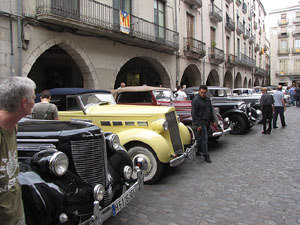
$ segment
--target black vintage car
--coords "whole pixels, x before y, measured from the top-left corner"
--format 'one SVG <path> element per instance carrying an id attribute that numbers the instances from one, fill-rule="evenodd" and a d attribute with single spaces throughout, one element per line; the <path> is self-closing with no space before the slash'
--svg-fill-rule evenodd
<path id="1" fill-rule="evenodd" d="M 231 134 L 242 134 L 246 132 L 246 130 L 252 127 L 261 120 L 261 111 L 257 109 L 253 108 L 251 103 L 246 104 L 245 102 L 238 99 L 227 98 L 226 91 L 231 91 L 225 88 L 208 86 L 208 94 L 211 98 L 213 106 L 219 110 L 219 112 L 223 118 L 228 117 L 232 123 Z M 196 93 L 197 95 L 199 87 L 189 87 L 184 90 L 191 101 Z"/>
<path id="2" fill-rule="evenodd" d="M 102 225 L 104 221 L 118 213 L 135 195 L 136 191 L 143 186 L 143 176 L 138 167 L 133 168 L 132 160 L 120 144 L 118 136 L 112 133 L 105 133 L 98 127 L 87 121 L 76 120 L 72 121 L 54 121 L 23 119 L 19 122 L 17 138 L 20 168 L 19 179 L 22 189 L 22 194 L 27 225 L 82 224 L 93 224 Z"/>

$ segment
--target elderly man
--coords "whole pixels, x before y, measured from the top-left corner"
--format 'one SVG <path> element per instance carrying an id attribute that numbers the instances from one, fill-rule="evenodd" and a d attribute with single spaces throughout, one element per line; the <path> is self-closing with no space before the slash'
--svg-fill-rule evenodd
<path id="1" fill-rule="evenodd" d="M 11 225 L 20 225 L 25 224 L 24 213 L 21 195 L 21 188 L 17 178 L 19 171 L 19 167 L 17 153 L 16 134 L 17 130 L 16 123 L 23 117 L 30 114 L 34 104 L 35 95 L 34 91 L 36 87 L 34 82 L 28 78 L 24 77 L 12 77 L 10 78 L 0 80 L 0 224 Z"/>
<path id="2" fill-rule="evenodd" d="M 279 85 L 277 91 L 273 94 L 274 102 L 274 110 L 273 127 L 274 129 L 278 128 L 277 126 L 277 122 L 278 114 L 280 115 L 281 123 L 283 129 L 286 125 L 285 121 L 284 112 L 286 109 L 284 98 L 284 95 L 282 91 L 282 87 L 283 86 Z"/>
<path id="3" fill-rule="evenodd" d="M 274 104 L 274 100 L 272 96 L 267 93 L 267 88 L 262 88 L 262 92 L 263 94 L 260 100 L 260 104 L 262 112 L 262 116 L 263 116 L 262 120 L 263 126 L 263 130 L 262 134 L 270 134 L 271 132 L 272 121 Z M 266 129 L 267 119 L 269 124 L 268 129 Z"/>

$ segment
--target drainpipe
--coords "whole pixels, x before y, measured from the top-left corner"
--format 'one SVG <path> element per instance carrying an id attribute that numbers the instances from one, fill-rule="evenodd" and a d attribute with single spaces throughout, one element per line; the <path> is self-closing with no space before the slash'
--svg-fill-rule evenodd
<path id="1" fill-rule="evenodd" d="M 17 0 L 17 16 L 18 34 L 18 76 L 22 76 L 22 23 L 21 19 L 22 7 L 22 0 Z"/>
<path id="2" fill-rule="evenodd" d="M 203 25 L 203 5 L 201 8 L 201 38 L 202 42 L 204 42 L 203 37 L 204 39 L 203 34 L 203 28 L 204 30 Z M 202 60 L 203 64 L 203 73 L 202 77 L 203 77 L 201 80 L 201 84 L 206 84 L 204 83 L 205 77 L 205 57 L 203 57 L 203 62 Z"/>
<path id="3" fill-rule="evenodd" d="M 176 88 L 179 82 L 179 76 L 180 64 L 179 66 L 180 62 L 180 48 L 177 52 L 176 50 L 176 86 L 175 84 Z M 178 23 L 177 16 L 178 18 L 177 13 L 177 0 L 174 0 L 175 14 L 175 31 L 178 32 Z M 178 43 L 179 45 L 179 41 L 180 37 L 179 39 L 179 33 L 178 36 Z"/>
<path id="4" fill-rule="evenodd" d="M 224 32 L 225 28 L 224 23 L 224 19 L 222 19 L 222 47 L 224 52 L 225 52 L 224 39 L 227 38 L 223 36 L 225 36 Z M 225 62 L 223 64 L 223 69 L 222 67 L 223 71 L 223 76 L 222 74 L 223 78 L 223 84 L 221 85 L 220 83 L 220 86 L 225 86 L 224 85 L 225 69 Z M 223 4 L 224 6 L 223 1 L 220 2 L 222 3 L 221 6 L 222 13 L 224 16 L 223 6 Z M 226 54 L 225 56 L 225 60 L 226 62 Z"/>
<path id="5" fill-rule="evenodd" d="M 13 39 L 13 34 L 12 19 L 11 14 L 12 16 L 12 3 L 11 1 L 10 14 L 9 22 L 10 28 L 10 76 L 14 76 L 15 75 L 14 62 L 14 56 Z"/>
<path id="6" fill-rule="evenodd" d="M 233 17 L 234 21 L 236 21 L 236 26 L 239 24 L 237 24 L 238 22 L 236 18 L 235 11 L 235 1 L 233 1 Z M 231 85 L 234 89 L 234 80 L 236 71 L 236 67 L 234 64 L 233 68 L 233 72 L 232 83 Z M 234 32 L 234 43 L 233 41 L 234 49 L 234 56 L 236 53 L 236 29 Z M 238 59 L 238 56 L 237 57 Z"/>

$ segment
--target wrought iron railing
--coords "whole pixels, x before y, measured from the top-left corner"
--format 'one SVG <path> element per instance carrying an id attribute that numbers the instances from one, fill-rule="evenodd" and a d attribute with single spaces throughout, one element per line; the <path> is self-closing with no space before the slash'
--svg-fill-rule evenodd
<path id="1" fill-rule="evenodd" d="M 284 48 L 282 49 L 278 49 L 278 54 L 289 54 L 290 53 L 290 49 L 288 48 Z"/>
<path id="2" fill-rule="evenodd" d="M 280 71 L 276 71 L 276 75 L 279 76 L 300 76 L 300 71 L 298 70 L 278 70 Z"/>
<path id="3" fill-rule="evenodd" d="M 282 19 L 278 20 L 278 25 L 287 25 L 289 23 L 289 19 Z"/>
<path id="4" fill-rule="evenodd" d="M 190 37 L 186 37 L 185 39 L 184 37 L 184 41 L 185 51 L 192 51 L 196 53 L 205 53 L 206 44 L 203 42 L 194 38 Z"/>
<path id="5" fill-rule="evenodd" d="M 223 17 L 222 14 L 222 10 L 214 4 L 210 4 L 209 6 L 210 12 L 210 14 L 209 14 L 212 19 L 212 17 L 214 18 L 218 21 L 222 21 Z"/>
<path id="6" fill-rule="evenodd" d="M 202 0 L 184 0 L 185 2 L 191 6 L 191 8 L 198 9 L 196 8 L 201 8 L 202 6 Z"/>
<path id="7" fill-rule="evenodd" d="M 116 32 L 120 32 L 120 13 L 119 9 L 112 8 L 112 7 L 93 0 L 65 1 L 67 0 L 36 0 L 36 6 L 37 16 L 44 15 L 52 15 L 70 19 L 76 21 L 93 26 L 97 29 L 101 28 Z M 177 49 L 178 49 L 178 33 L 154 23 L 133 15 L 130 15 L 130 22 L 129 35 L 145 40 Z"/>
<path id="8" fill-rule="evenodd" d="M 251 38 L 250 37 L 250 30 L 244 29 L 244 34 L 243 35 L 245 39 Z"/>
<path id="9" fill-rule="evenodd" d="M 243 65 L 250 67 L 255 67 L 255 60 L 249 57 L 245 54 L 241 53 L 240 59 L 240 63 Z"/>
<path id="10" fill-rule="evenodd" d="M 238 34 L 242 34 L 244 32 L 245 28 L 243 24 L 239 21 L 237 21 L 237 32 Z"/>
<path id="11" fill-rule="evenodd" d="M 255 67 L 255 74 L 257 75 L 266 76 L 267 75 L 267 71 L 259 67 Z"/>
<path id="12" fill-rule="evenodd" d="M 235 23 L 232 18 L 231 18 L 228 16 L 226 16 L 226 26 L 229 30 L 234 31 L 235 29 Z"/>
<path id="13" fill-rule="evenodd" d="M 215 47 L 210 47 L 212 48 L 209 48 L 210 57 L 214 59 L 221 60 L 225 61 L 224 60 L 224 51 Z"/>
<path id="14" fill-rule="evenodd" d="M 254 43 L 256 38 L 256 35 L 251 35 L 249 41 L 250 43 Z"/>

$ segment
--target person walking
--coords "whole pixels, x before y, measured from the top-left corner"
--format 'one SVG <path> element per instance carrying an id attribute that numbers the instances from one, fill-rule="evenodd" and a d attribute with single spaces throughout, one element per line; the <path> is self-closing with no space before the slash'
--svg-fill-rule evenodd
<path id="1" fill-rule="evenodd" d="M 281 123 L 282 127 L 284 128 L 286 125 L 285 121 L 284 112 L 286 109 L 284 98 L 284 94 L 282 92 L 282 87 L 283 86 L 279 85 L 277 91 L 273 94 L 274 102 L 274 110 L 273 127 L 274 129 L 278 128 L 277 126 L 277 122 L 278 114 L 280 115 Z"/>
<path id="2" fill-rule="evenodd" d="M 295 89 L 294 85 L 292 85 L 289 90 L 289 92 L 291 99 L 291 105 L 294 106 L 295 106 Z"/>
<path id="3" fill-rule="evenodd" d="M 208 131 L 210 123 L 210 121 L 214 121 L 213 112 L 213 110 L 210 98 L 206 96 L 207 90 L 207 86 L 202 84 L 199 88 L 198 94 L 193 98 L 192 105 L 192 126 L 195 132 L 196 140 L 197 142 L 198 154 L 200 149 L 203 154 L 204 158 L 206 162 L 210 163 L 212 162 L 208 153 Z"/>
<path id="4" fill-rule="evenodd" d="M 272 96 L 267 93 L 267 88 L 263 87 L 262 90 L 263 95 L 261 96 L 260 103 L 261 108 L 262 112 L 262 116 L 263 130 L 262 134 L 271 134 L 272 120 L 273 116 L 274 100 Z M 266 126 L 268 120 L 268 128 L 267 130 Z"/>
<path id="5" fill-rule="evenodd" d="M 41 102 L 38 103 L 34 105 L 32 112 L 32 118 L 35 119 L 55 120 L 58 120 L 58 110 L 55 104 L 50 103 L 51 97 L 51 95 L 49 91 L 48 90 L 44 90 L 41 94 L 41 98 L 40 96 Z"/>
<path id="6" fill-rule="evenodd" d="M 298 84 L 297 88 L 295 90 L 295 95 L 296 107 L 300 107 L 300 84 Z"/>
<path id="7" fill-rule="evenodd" d="M 12 77 L 0 80 L 0 224 L 11 225 L 25 225 L 25 220 L 22 199 L 22 191 L 17 177 L 19 172 L 19 167 L 17 153 L 17 146 L 16 137 L 17 127 L 16 125 L 20 119 L 27 115 L 31 114 L 31 111 L 34 105 L 35 95 L 34 91 L 36 87 L 35 83 L 30 79 L 26 77 Z"/>
<path id="8" fill-rule="evenodd" d="M 183 101 L 187 99 L 187 96 L 185 92 L 181 90 L 183 89 L 182 88 L 179 84 L 179 86 L 177 86 L 176 99 L 176 100 L 181 101 Z"/>

